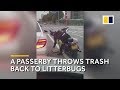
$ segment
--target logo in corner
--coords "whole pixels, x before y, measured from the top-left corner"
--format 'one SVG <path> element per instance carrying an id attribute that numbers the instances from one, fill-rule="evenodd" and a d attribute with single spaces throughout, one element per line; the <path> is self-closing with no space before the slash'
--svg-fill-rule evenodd
<path id="1" fill-rule="evenodd" d="M 114 15 L 103 15 L 103 24 L 114 24 Z"/>

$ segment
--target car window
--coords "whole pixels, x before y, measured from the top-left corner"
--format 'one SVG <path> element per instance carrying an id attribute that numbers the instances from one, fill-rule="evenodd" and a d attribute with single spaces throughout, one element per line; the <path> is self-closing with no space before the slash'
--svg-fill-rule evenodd
<path id="1" fill-rule="evenodd" d="M 37 28 L 36 32 L 41 32 L 40 28 L 37 22 Z"/>

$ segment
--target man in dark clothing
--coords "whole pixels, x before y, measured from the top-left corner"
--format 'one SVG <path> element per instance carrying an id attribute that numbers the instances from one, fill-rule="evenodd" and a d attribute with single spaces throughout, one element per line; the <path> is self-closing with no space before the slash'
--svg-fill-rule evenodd
<path id="1" fill-rule="evenodd" d="M 62 41 L 62 45 L 60 47 L 60 53 L 57 55 L 62 55 L 62 51 L 64 47 L 65 44 L 68 43 L 68 38 L 70 38 L 70 35 L 67 34 L 66 31 L 68 28 L 69 27 L 65 28 L 64 28 L 60 31 L 54 32 L 54 36 L 53 34 L 54 38 L 54 44 L 53 48 L 55 48 L 57 41 L 57 40 L 61 40 Z"/>
<path id="2" fill-rule="evenodd" d="M 68 43 L 68 38 L 71 38 L 69 37 L 71 36 L 66 33 L 64 33 L 60 38 L 60 39 L 62 42 L 62 44 L 60 48 L 60 53 L 57 55 L 62 55 L 62 51 L 66 43 L 67 45 Z"/>
<path id="3" fill-rule="evenodd" d="M 55 30 L 53 37 L 54 35 L 54 43 L 53 47 L 54 49 L 57 43 L 57 40 L 59 40 L 63 33 L 61 31 L 57 31 L 57 33 Z"/>

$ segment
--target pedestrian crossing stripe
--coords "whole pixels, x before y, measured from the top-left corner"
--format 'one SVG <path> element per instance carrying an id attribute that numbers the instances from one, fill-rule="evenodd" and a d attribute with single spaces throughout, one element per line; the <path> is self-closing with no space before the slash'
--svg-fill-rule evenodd
<path id="1" fill-rule="evenodd" d="M 114 15 L 103 15 L 103 24 L 114 24 Z"/>

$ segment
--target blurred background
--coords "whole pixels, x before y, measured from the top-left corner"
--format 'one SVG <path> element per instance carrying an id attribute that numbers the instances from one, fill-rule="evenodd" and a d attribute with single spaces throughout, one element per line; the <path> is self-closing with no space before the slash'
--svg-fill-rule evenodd
<path id="1" fill-rule="evenodd" d="M 84 52 L 85 50 L 84 57 L 87 58 L 92 58 L 94 59 L 99 58 L 97 59 L 103 58 L 110 59 L 110 65 L 86 65 L 87 69 L 87 70 L 84 74 L 84 78 L 87 79 L 116 79 L 120 78 L 120 62 L 119 58 L 120 52 L 120 43 L 119 39 L 120 29 L 120 11 L 85 11 L 84 14 L 84 18 L 85 22 L 84 25 L 85 43 Z M 114 17 L 114 24 L 103 24 L 103 15 L 113 15 Z"/>
<path id="2" fill-rule="evenodd" d="M 37 11 L 36 13 L 36 17 L 38 22 L 42 27 L 43 32 L 45 30 L 49 31 L 48 32 L 48 34 L 50 30 L 54 32 L 55 31 L 61 30 L 62 29 L 66 27 L 69 27 L 69 30 L 67 32 L 70 36 L 76 40 L 78 40 L 78 44 L 80 48 L 80 50 L 83 52 L 78 53 L 78 55 L 79 53 L 78 58 L 83 58 L 84 48 L 83 49 L 84 45 L 83 46 L 84 40 L 83 42 L 84 38 L 84 15 L 83 13 L 85 12 L 81 11 Z M 56 53 L 51 52 L 53 44 L 53 41 L 50 40 L 52 39 L 48 37 L 48 41 L 47 39 L 48 43 L 47 41 L 48 45 L 47 48 L 49 48 L 47 52 L 48 52 L 48 56 L 63 58 L 67 58 L 68 57 L 63 57 L 67 55 L 61 56 L 56 55 Z"/>
<path id="3" fill-rule="evenodd" d="M 36 27 L 36 12 L 32 11 L 0 11 L 0 79 L 13 79 L 17 78 L 19 79 L 36 78 L 36 73 L 24 72 L 11 72 L 10 69 L 10 64 L 12 57 L 10 56 L 16 54 L 19 55 L 28 55 L 30 56 L 26 58 L 36 58 L 36 49 L 35 45 L 36 41 L 35 31 Z M 16 57 L 19 58 L 21 57 Z"/>

